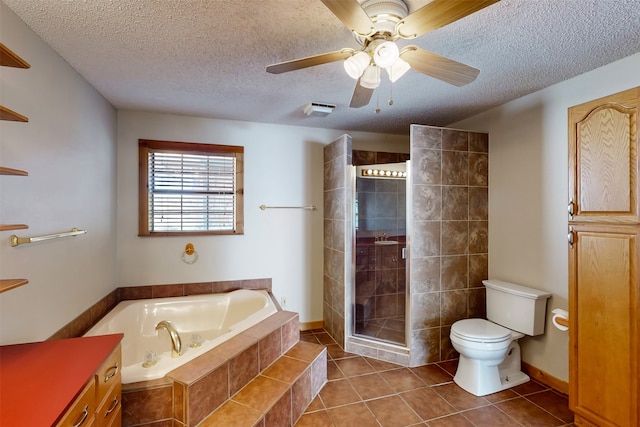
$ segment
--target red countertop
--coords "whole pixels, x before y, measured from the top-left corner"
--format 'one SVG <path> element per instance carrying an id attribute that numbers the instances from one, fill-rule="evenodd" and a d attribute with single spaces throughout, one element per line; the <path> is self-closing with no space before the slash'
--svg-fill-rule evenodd
<path id="1" fill-rule="evenodd" d="M 50 426 L 55 424 L 95 372 L 123 338 L 122 334 L 85 337 L 4 346 L 0 346 L 0 426 L 23 427 Z"/>

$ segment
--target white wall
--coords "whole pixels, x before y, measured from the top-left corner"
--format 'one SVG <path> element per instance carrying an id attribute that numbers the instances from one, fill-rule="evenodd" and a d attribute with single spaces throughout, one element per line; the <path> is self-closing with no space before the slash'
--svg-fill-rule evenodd
<path id="1" fill-rule="evenodd" d="M 640 53 L 508 103 L 476 116 L 452 125 L 452 127 L 489 132 L 490 150 L 489 177 L 489 276 L 549 291 L 554 295 L 548 305 L 546 335 L 522 339 L 523 360 L 559 379 L 568 380 L 568 335 L 551 326 L 549 313 L 553 307 L 568 308 L 568 254 L 567 239 L 568 169 L 568 108 L 595 99 L 640 85 Z"/>
<path id="2" fill-rule="evenodd" d="M 0 294 L 0 345 L 45 339 L 111 291 L 116 286 L 115 229 L 116 112 L 90 85 L 4 5 L 0 2 L 0 41 L 32 65 L 28 70 L 3 67 L 0 71 L 0 103 L 28 117 L 29 123 L 0 122 L 0 165 L 29 171 L 28 177 L 0 176 L 0 223 L 28 223 L 28 230 L 4 231 L 0 233 L 0 278 L 28 278 L 29 284 Z M 88 229 L 88 235 L 11 247 L 8 239 L 11 234 L 26 237 L 69 231 L 74 227 Z"/>
<path id="3" fill-rule="evenodd" d="M 408 136 L 373 134 L 301 127 L 273 125 L 128 111 L 118 111 L 118 282 L 120 286 L 133 286 L 262 278 L 273 278 L 273 294 L 280 300 L 286 298 L 285 309 L 298 312 L 303 323 L 322 320 L 323 244 L 323 146 L 345 133 L 349 133 L 360 147 L 388 145 L 392 147 L 407 145 Z M 244 202 L 245 234 L 237 236 L 160 237 L 138 237 L 138 139 L 150 139 L 245 146 Z M 181 255 L 187 242 L 193 243 L 199 256 L 197 262 L 190 265 L 182 262 Z M 316 205 L 316 211 L 274 209 L 262 211 L 258 208 L 262 204 L 270 206 L 291 206 Z"/>

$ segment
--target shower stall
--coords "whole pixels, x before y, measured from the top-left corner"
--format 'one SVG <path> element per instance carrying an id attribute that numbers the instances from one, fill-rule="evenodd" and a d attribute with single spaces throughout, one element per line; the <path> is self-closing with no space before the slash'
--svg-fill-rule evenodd
<path id="1" fill-rule="evenodd" d="M 406 163 L 385 163 L 354 166 L 355 184 L 354 211 L 355 258 L 353 287 L 354 315 L 353 332 L 355 336 L 361 336 L 402 345 L 406 344 L 405 334 L 406 292 L 406 190 L 407 184 Z M 384 153 L 402 157 L 406 155 L 392 153 Z"/>
<path id="2" fill-rule="evenodd" d="M 409 154 L 353 151 L 351 137 L 344 135 L 324 148 L 324 244 L 323 323 L 325 329 L 346 351 L 407 366 L 417 366 L 458 357 L 449 340 L 450 326 L 459 319 L 485 316 L 485 290 L 481 280 L 488 278 L 488 177 L 489 144 L 487 134 L 430 126 L 411 125 Z M 409 157 L 407 178 L 367 178 L 362 170 L 390 170 L 397 163 L 405 164 Z"/>

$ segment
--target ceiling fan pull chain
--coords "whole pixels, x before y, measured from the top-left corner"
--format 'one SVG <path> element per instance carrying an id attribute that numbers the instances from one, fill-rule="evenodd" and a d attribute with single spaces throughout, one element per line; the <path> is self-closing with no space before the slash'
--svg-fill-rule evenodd
<path id="1" fill-rule="evenodd" d="M 388 101 L 388 105 L 391 106 L 392 106 L 394 101 L 393 100 L 393 82 L 390 82 L 390 93 Z"/>
<path id="2" fill-rule="evenodd" d="M 381 110 L 379 107 L 379 94 L 380 93 L 376 92 L 376 106 L 375 110 L 374 110 L 376 114 L 378 114 L 382 111 Z"/>

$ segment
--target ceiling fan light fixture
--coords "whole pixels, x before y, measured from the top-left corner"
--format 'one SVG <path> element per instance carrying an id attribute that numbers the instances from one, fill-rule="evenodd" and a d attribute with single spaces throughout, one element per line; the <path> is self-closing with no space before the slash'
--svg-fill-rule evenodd
<path id="1" fill-rule="evenodd" d="M 359 78 L 363 75 L 363 73 L 370 63 L 370 59 L 369 55 L 365 52 L 361 51 L 352 56 L 348 58 L 344 61 L 344 66 L 345 70 L 350 77 L 357 80 Z"/>
<path id="2" fill-rule="evenodd" d="M 399 50 L 397 46 L 394 42 L 390 41 L 385 41 L 376 46 L 373 56 L 374 62 L 380 67 L 384 68 L 392 66 L 399 58 Z"/>
<path id="3" fill-rule="evenodd" d="M 389 76 L 390 81 L 393 82 L 397 81 L 401 77 L 409 70 L 411 69 L 411 66 L 405 61 L 401 58 L 398 58 L 391 66 L 386 68 L 386 70 Z"/>
<path id="4" fill-rule="evenodd" d="M 360 85 L 366 88 L 371 89 L 376 89 L 380 84 L 381 79 L 380 78 L 380 68 L 374 64 L 370 64 L 364 71 L 360 80 Z"/>

